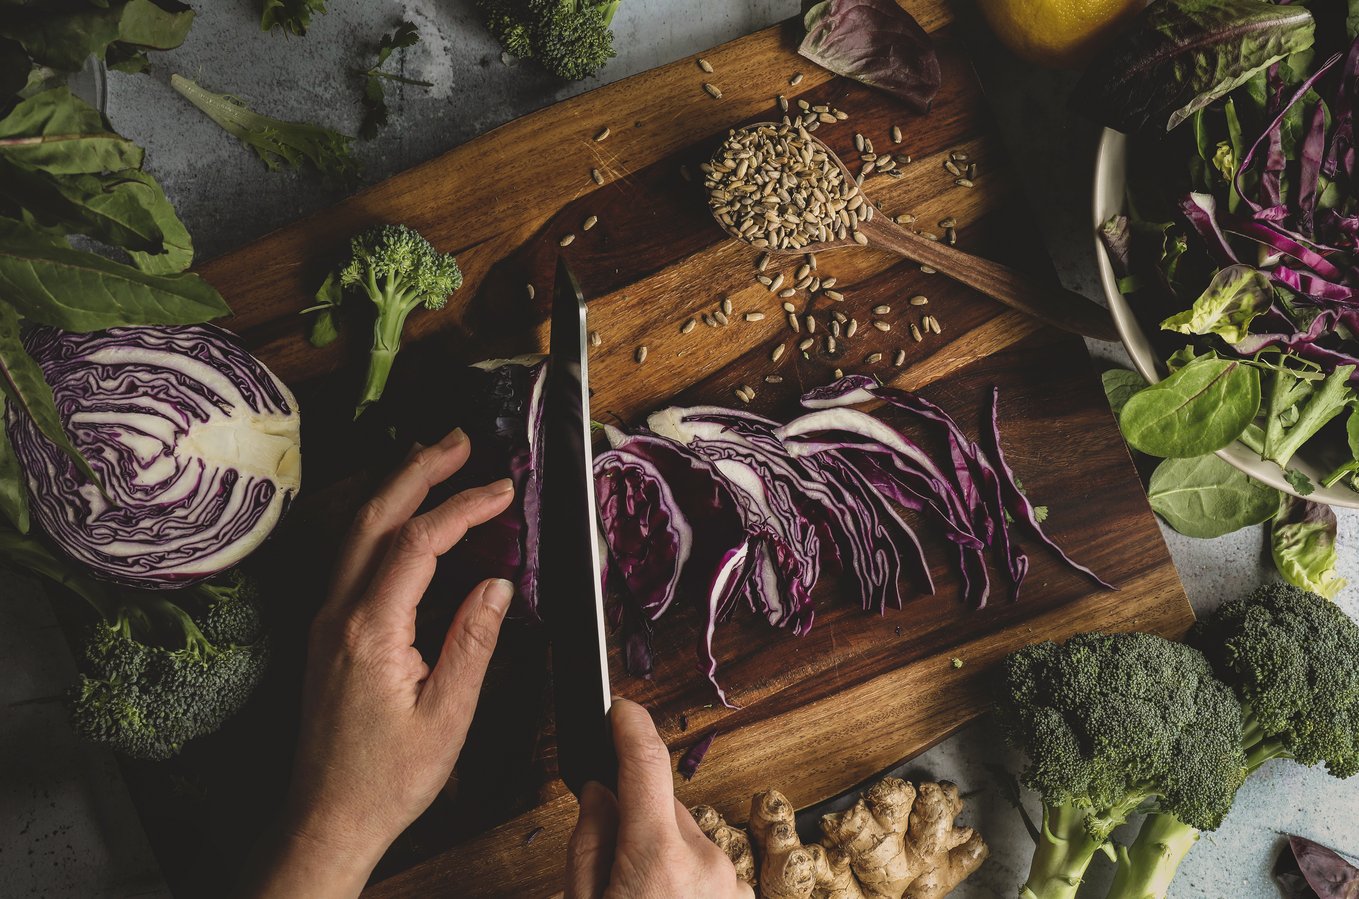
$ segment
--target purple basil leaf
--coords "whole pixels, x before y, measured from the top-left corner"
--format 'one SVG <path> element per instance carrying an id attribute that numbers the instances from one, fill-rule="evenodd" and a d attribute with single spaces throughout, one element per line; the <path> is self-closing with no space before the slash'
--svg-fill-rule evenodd
<path id="1" fill-rule="evenodd" d="M 717 731 L 712 731 L 692 746 L 683 756 L 678 764 L 678 772 L 687 780 L 691 780 L 695 775 L 701 763 L 712 746 L 717 735 Z"/>
<path id="2" fill-rule="evenodd" d="M 1274 874 L 1287 899 L 1359 899 L 1359 868 L 1329 848 L 1300 836 L 1290 835 L 1276 863 Z"/>
<path id="3" fill-rule="evenodd" d="M 931 39 L 910 14 L 893 0 L 822 0 L 808 11 L 804 20 L 807 33 L 798 51 L 801 55 L 836 74 L 851 78 L 896 96 L 918 112 L 927 112 L 941 84 L 940 68 Z"/>

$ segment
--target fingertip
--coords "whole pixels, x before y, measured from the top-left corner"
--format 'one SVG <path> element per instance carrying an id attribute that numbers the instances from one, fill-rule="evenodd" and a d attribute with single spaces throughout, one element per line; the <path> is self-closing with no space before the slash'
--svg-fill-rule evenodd
<path id="1" fill-rule="evenodd" d="M 514 492 L 514 484 L 512 479 L 507 477 L 491 483 L 485 488 L 487 493 L 494 495 L 510 493 Z"/>
<path id="2" fill-rule="evenodd" d="M 514 586 L 507 580 L 500 578 L 494 578 L 485 582 L 482 592 L 482 599 L 490 610 L 499 618 L 503 618 L 506 614 L 514 594 Z"/>
<path id="3" fill-rule="evenodd" d="M 464 430 L 460 427 L 456 427 L 441 439 L 438 445 L 441 449 L 450 449 L 468 441 L 468 437 Z"/>

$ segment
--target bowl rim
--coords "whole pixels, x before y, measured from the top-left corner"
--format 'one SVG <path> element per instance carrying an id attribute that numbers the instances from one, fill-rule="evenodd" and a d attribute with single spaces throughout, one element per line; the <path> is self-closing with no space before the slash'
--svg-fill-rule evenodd
<path id="1" fill-rule="evenodd" d="M 1150 342 L 1118 285 L 1108 254 L 1099 237 L 1100 226 L 1111 216 L 1123 211 L 1126 186 L 1127 135 L 1109 128 L 1104 128 L 1097 146 L 1092 189 L 1092 237 L 1101 286 L 1123 345 L 1137 371 L 1152 384 L 1162 380 L 1162 362 L 1151 350 Z M 1252 478 L 1289 495 L 1333 506 L 1359 509 L 1359 493 L 1341 485 L 1321 486 L 1321 479 L 1329 472 L 1312 463 L 1305 452 L 1296 457 L 1292 466 L 1307 475 L 1316 486 L 1312 493 L 1302 497 L 1287 480 L 1283 469 L 1275 463 L 1263 459 L 1251 449 L 1238 441 L 1216 452 L 1219 457 Z"/>

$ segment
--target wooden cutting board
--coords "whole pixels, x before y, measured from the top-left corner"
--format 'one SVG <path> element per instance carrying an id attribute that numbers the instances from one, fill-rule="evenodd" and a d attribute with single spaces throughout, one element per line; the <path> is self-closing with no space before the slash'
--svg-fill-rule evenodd
<path id="1" fill-rule="evenodd" d="M 300 395 L 305 419 L 306 493 L 263 557 L 294 582 L 300 619 L 320 600 L 315 565 L 326 565 L 344 522 L 413 434 L 403 423 L 392 438 L 384 424 L 403 404 L 441 408 L 448 381 L 422 379 L 430 361 L 447 365 L 544 348 L 553 263 L 564 252 L 582 283 L 601 344 L 591 358 L 595 418 L 632 423 L 669 402 L 733 404 L 736 386 L 755 386 L 757 412 L 791 417 L 800 389 L 829 382 L 834 368 L 867 372 L 936 400 L 975 435 L 991 385 L 1000 386 L 1004 447 L 1031 497 L 1050 508 L 1049 530 L 1072 554 L 1122 588 L 1103 592 L 1028 540 L 1032 568 L 1022 599 L 975 610 L 961 604 L 952 554 L 930 534 L 924 538 L 939 589 L 879 618 L 827 583 L 819 586 L 816 628 L 800 640 L 740 613 L 716 638 L 722 678 L 738 711 L 718 707 L 693 662 L 698 616 L 682 609 L 658 624 L 656 675 L 644 682 L 612 666 L 616 692 L 647 705 L 676 755 L 715 728 L 720 735 L 695 780 L 676 784 L 681 801 L 711 803 L 742 821 L 752 792 L 776 785 L 802 807 L 825 799 L 948 736 L 987 708 L 984 680 L 993 662 L 1026 643 L 1092 629 L 1140 629 L 1178 636 L 1192 619 L 1190 610 L 1081 340 L 1035 324 L 964 287 L 873 249 L 822 253 L 818 271 L 837 278 L 846 300 L 811 304 L 824 325 L 832 306 L 860 320 L 860 332 L 836 359 L 788 351 L 779 365 L 769 362 L 773 346 L 792 343 L 778 300 L 753 279 L 756 252 L 726 239 L 707 216 L 697 169 L 729 126 L 776 116 L 775 95 L 838 107 L 850 117 L 816 132 L 857 170 L 856 130 L 880 151 L 912 156 L 901 177 L 871 176 L 864 189 L 886 214 L 909 212 L 926 231 L 955 216 L 960 247 L 1054 278 L 943 0 L 909 0 L 908 7 L 938 43 L 944 85 L 929 115 L 915 115 L 891 98 L 825 72 L 797 55 L 798 23 L 766 29 L 704 53 L 716 72 L 706 76 L 690 57 L 526 116 L 201 268 L 236 310 L 230 325 Z M 371 896 L 539 896 L 557 891 L 575 804 L 553 775 L 542 635 L 513 626 L 504 638 L 464 760 L 446 795 L 388 856 Z M 357 424 L 350 420 L 367 338 L 358 320 L 328 349 L 309 347 L 298 314 L 352 233 L 382 221 L 410 225 L 459 258 L 467 281 L 444 312 L 413 314 L 387 405 Z M 736 309 L 731 326 L 680 332 L 685 319 L 715 309 L 724 296 Z M 961 188 L 943 166 L 952 151 L 977 163 L 974 189 Z M 908 330 L 923 310 L 936 315 L 944 333 L 914 342 Z M 875 316 L 892 323 L 890 333 L 866 327 Z M 704 92 L 705 79 L 722 88 L 721 101 Z M 907 306 L 912 295 L 929 296 L 924 310 Z M 896 146 L 888 135 L 895 123 L 906 137 Z M 902 368 L 889 363 L 898 348 L 907 354 Z"/>

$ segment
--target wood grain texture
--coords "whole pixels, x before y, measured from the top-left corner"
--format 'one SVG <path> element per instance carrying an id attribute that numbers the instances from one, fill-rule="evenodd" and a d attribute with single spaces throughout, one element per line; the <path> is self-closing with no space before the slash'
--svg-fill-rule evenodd
<path id="1" fill-rule="evenodd" d="M 314 571 L 332 563 L 336 538 L 373 482 L 413 440 L 457 424 L 438 415 L 457 366 L 488 357 L 543 349 L 546 337 L 544 307 L 557 254 L 565 253 L 583 286 L 602 344 L 591 356 L 594 417 L 634 424 L 666 403 L 733 402 L 737 386 L 756 387 L 755 410 L 780 418 L 795 414 L 799 390 L 827 383 L 835 369 L 868 372 L 939 402 L 974 436 L 991 386 L 1000 385 L 1004 448 L 1032 498 L 1051 507 L 1050 532 L 1076 557 L 1122 587 L 1102 592 L 1029 540 L 1032 568 L 1020 601 L 998 596 L 982 611 L 962 606 L 951 552 L 942 538 L 922 535 L 938 590 L 882 617 L 864 613 L 829 580 L 817 586 L 817 626 L 800 640 L 740 613 L 718 632 L 716 650 L 734 710 L 717 707 L 693 660 L 699 619 L 689 603 L 666 616 L 656 632 L 657 669 L 651 681 L 629 678 L 614 658 L 615 690 L 647 706 L 676 754 L 715 728 L 720 735 L 694 782 L 676 784 L 682 801 L 710 803 L 739 821 L 752 793 L 776 784 L 801 807 L 823 800 L 946 737 L 987 708 L 984 682 L 993 662 L 1024 643 L 1093 629 L 1142 629 L 1177 636 L 1192 616 L 1082 343 L 888 252 L 847 248 L 819 254 L 818 272 L 837 277 L 845 301 L 792 299 L 822 323 L 837 309 L 859 320 L 859 335 L 829 357 L 821 340 L 806 359 L 796 352 L 778 298 L 753 279 L 756 252 L 725 238 L 707 213 L 696 170 L 729 126 L 770 117 L 776 93 L 843 108 L 851 117 L 816 133 L 856 168 L 852 137 L 858 130 L 884 150 L 913 156 L 900 177 L 873 175 L 864 188 L 884 214 L 912 213 L 923 231 L 948 215 L 958 219 L 959 247 L 1056 284 L 988 119 L 980 91 L 941 0 L 912 0 L 907 5 L 938 42 L 944 86 L 929 116 L 914 116 L 890 98 L 822 71 L 796 55 L 797 25 L 770 28 L 704 53 L 716 72 L 706 76 L 687 58 L 524 117 L 201 268 L 237 312 L 230 325 L 298 394 L 304 411 L 307 493 L 260 557 L 294 593 L 297 630 L 320 598 Z M 371 896 L 539 896 L 559 890 L 564 848 L 576 806 L 554 778 L 544 644 L 540 632 L 509 627 L 497 654 L 467 749 L 445 797 L 389 852 Z M 405 222 L 459 257 L 467 281 L 445 311 L 413 314 L 387 399 L 356 424 L 351 419 L 367 338 L 362 309 L 353 303 L 342 339 L 321 351 L 307 345 L 300 311 L 353 232 L 377 222 Z M 725 296 L 736 310 L 730 327 L 680 332 L 684 320 L 714 309 Z M 960 150 L 979 166 L 975 189 L 958 188 L 942 162 Z M 429 597 L 422 632 L 434 632 L 452 597 Z M 943 332 L 913 341 L 908 329 L 928 310 Z M 725 99 L 714 102 L 701 88 L 705 79 L 720 85 Z M 778 366 L 768 360 L 778 344 L 790 345 Z M 887 136 L 894 123 L 906 134 L 899 147 Z M 892 324 L 886 333 L 867 326 L 875 316 Z M 912 295 L 928 296 L 928 307 L 908 306 Z M 897 349 L 907 352 L 904 366 L 889 365 Z M 606 124 L 613 134 L 601 143 L 591 139 Z M 742 322 L 744 312 L 765 312 L 760 322 Z"/>

